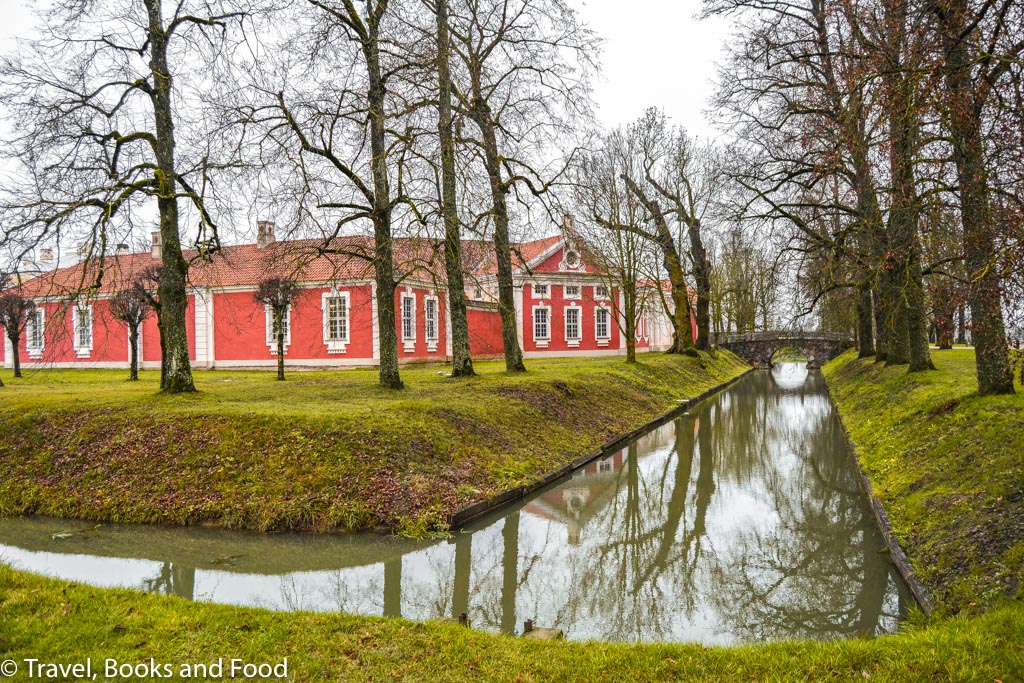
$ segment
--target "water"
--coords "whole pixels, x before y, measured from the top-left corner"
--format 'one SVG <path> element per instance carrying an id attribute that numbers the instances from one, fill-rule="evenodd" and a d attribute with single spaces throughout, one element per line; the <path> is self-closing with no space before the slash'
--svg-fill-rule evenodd
<path id="1" fill-rule="evenodd" d="M 779 364 L 771 371 L 757 371 L 681 419 L 662 427 L 510 511 L 445 540 L 415 542 L 380 536 L 259 535 L 216 530 L 93 524 L 40 518 L 0 519 L 0 560 L 25 570 L 101 586 L 132 586 L 196 600 L 288 610 L 340 611 L 424 620 L 467 612 L 473 627 L 514 633 L 528 617 L 538 626 L 561 628 L 572 639 L 728 643 L 799 637 L 830 639 L 893 632 L 913 601 L 884 550 L 884 541 L 873 520 L 822 376 L 797 364 Z"/>

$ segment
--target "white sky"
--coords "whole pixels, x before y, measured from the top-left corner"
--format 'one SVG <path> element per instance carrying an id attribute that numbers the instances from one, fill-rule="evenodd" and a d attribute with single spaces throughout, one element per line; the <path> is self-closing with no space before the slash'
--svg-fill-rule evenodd
<path id="1" fill-rule="evenodd" d="M 729 22 L 721 18 L 699 21 L 694 17 L 700 8 L 700 0 L 567 0 L 577 11 L 580 18 L 606 40 L 602 59 L 604 73 L 595 90 L 601 123 L 608 127 L 628 124 L 638 118 L 647 107 L 662 107 L 674 122 L 684 125 L 692 135 L 714 136 L 714 129 L 705 119 L 704 112 L 714 91 L 715 65 L 729 32 Z"/>

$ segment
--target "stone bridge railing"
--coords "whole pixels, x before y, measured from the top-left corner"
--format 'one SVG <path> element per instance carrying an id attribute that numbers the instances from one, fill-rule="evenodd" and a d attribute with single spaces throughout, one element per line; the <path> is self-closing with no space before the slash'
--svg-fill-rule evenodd
<path id="1" fill-rule="evenodd" d="M 769 331 L 723 334 L 712 334 L 712 343 L 717 344 L 725 344 L 741 342 L 761 341 L 814 340 L 844 342 L 852 342 L 856 340 L 847 333 L 824 332 L 820 331 L 786 330 L 769 330 Z"/>

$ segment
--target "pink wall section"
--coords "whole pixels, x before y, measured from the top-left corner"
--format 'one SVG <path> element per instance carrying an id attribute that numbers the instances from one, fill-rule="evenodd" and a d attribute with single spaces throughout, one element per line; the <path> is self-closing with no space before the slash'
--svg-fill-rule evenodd
<path id="1" fill-rule="evenodd" d="M 467 321 L 469 330 L 471 354 L 476 357 L 501 356 L 504 352 L 500 313 L 496 310 L 474 308 L 467 309 Z"/>
<path id="2" fill-rule="evenodd" d="M 354 358 L 370 359 L 373 355 L 373 319 L 371 291 L 369 284 L 339 289 L 349 294 L 349 342 L 344 353 L 329 353 L 323 339 L 322 295 L 330 290 L 326 288 L 303 289 L 293 304 L 290 316 L 290 342 L 285 357 L 292 360 L 305 359 Z M 271 360 L 277 359 L 266 340 L 266 317 L 264 305 L 255 301 L 252 292 L 215 293 L 213 307 L 215 319 L 214 332 L 214 347 L 217 363 L 228 363 L 235 361 Z"/>
<path id="3" fill-rule="evenodd" d="M 398 338 L 399 358 L 418 358 L 444 360 L 447 356 L 446 345 L 447 335 L 446 326 L 447 314 L 445 293 L 434 293 L 438 300 L 438 337 L 435 351 L 429 351 L 426 338 L 425 309 L 425 299 L 432 291 L 419 288 L 411 288 L 400 286 L 396 291 L 394 301 L 396 316 L 396 331 Z M 401 297 L 410 293 L 415 297 L 415 317 L 416 333 L 412 351 L 405 351 L 406 344 L 402 337 Z"/>
<path id="4" fill-rule="evenodd" d="M 548 297 L 535 297 L 531 281 L 523 288 L 523 350 L 528 352 L 537 351 L 580 351 L 619 350 L 621 333 L 615 320 L 615 310 L 613 299 L 596 299 L 594 295 L 594 285 L 580 283 L 581 297 L 569 300 L 564 297 L 564 284 L 548 284 Z M 540 347 L 534 340 L 534 328 L 533 307 L 540 304 L 550 305 L 550 339 L 547 347 Z M 569 347 L 565 337 L 565 315 L 564 308 L 571 304 L 581 307 L 581 339 L 578 347 Z M 609 329 L 611 337 L 606 345 L 599 345 L 596 338 L 595 321 L 595 309 L 603 303 L 610 309 Z M 617 290 L 612 290 L 611 297 L 618 297 Z"/>

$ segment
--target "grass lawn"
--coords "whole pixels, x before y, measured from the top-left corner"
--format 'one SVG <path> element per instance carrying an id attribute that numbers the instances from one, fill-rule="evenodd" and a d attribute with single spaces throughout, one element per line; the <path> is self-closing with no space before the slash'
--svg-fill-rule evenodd
<path id="1" fill-rule="evenodd" d="M 905 366 L 888 368 L 848 352 L 823 368 L 828 383 L 877 495 L 883 500 L 894 528 L 917 573 L 931 591 L 939 610 L 980 612 L 1008 598 L 1024 599 L 1024 393 L 1018 383 L 1016 396 L 977 397 L 973 350 L 932 351 L 937 372 L 907 374 Z"/>
<path id="2" fill-rule="evenodd" d="M 93 659 L 95 672 L 107 657 L 123 663 L 158 662 L 174 664 L 212 662 L 220 658 L 238 658 L 257 663 L 277 663 L 288 657 L 290 680 L 460 681 L 495 680 L 520 681 L 657 681 L 680 680 L 749 681 L 803 680 L 942 681 L 1019 681 L 1024 674 L 1021 635 L 1024 631 L 1024 609 L 1008 607 L 971 619 L 955 619 L 912 628 L 900 635 L 832 642 L 790 642 L 731 648 L 665 644 L 632 646 L 590 642 L 542 642 L 485 633 L 442 623 L 417 624 L 399 619 L 287 613 L 195 603 L 133 591 L 92 588 L 16 572 L 0 565 L 0 659 L 26 659 L 72 663 Z"/>
<path id="3" fill-rule="evenodd" d="M 748 366 L 725 351 L 714 359 L 646 354 L 632 367 L 619 358 L 532 361 L 526 374 L 510 376 L 499 362 L 478 363 L 479 378 L 455 379 L 443 376 L 444 366 L 402 368 L 407 389 L 396 393 L 378 388 L 376 370 L 292 372 L 286 382 L 277 382 L 271 372 L 196 372 L 199 394 L 170 397 L 157 394 L 158 374 L 145 371 L 137 383 L 125 382 L 126 370 L 29 371 L 23 380 L 2 374 L 6 387 L 0 390 L 0 422 L 6 426 L 0 449 L 0 515 L 32 513 L 104 521 L 215 525 L 260 530 L 348 530 L 384 528 L 415 536 L 443 527 L 449 512 L 536 478 L 596 449 L 610 439 L 745 371 Z"/>

